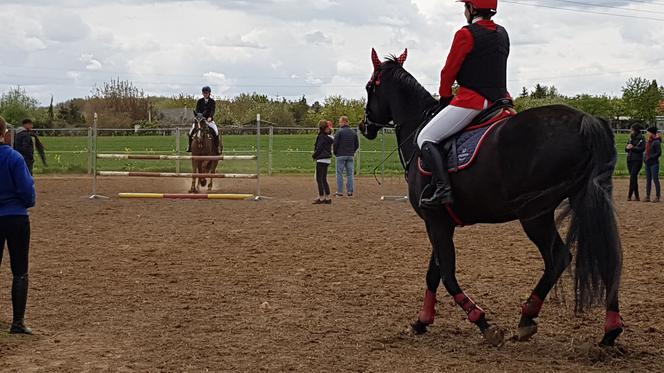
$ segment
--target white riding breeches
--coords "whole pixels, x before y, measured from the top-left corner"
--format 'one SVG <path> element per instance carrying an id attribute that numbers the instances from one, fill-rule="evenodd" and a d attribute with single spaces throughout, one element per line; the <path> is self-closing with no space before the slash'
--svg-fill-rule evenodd
<path id="1" fill-rule="evenodd" d="M 219 133 L 219 131 L 217 126 L 215 122 L 213 121 L 207 122 L 207 124 L 210 128 L 212 128 L 215 133 L 218 137 Z M 196 128 L 196 124 L 192 124 L 192 127 L 189 132 L 189 135 L 192 135 L 195 128 Z"/>
<path id="2" fill-rule="evenodd" d="M 449 105 L 440 112 L 422 129 L 417 138 L 417 144 L 420 149 L 425 142 L 439 143 L 458 132 L 464 129 L 472 120 L 477 115 L 482 111 L 480 110 L 470 109 Z"/>

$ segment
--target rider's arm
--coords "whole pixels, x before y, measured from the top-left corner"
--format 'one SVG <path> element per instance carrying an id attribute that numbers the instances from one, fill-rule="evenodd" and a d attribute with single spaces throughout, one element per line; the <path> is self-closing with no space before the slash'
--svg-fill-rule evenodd
<path id="1" fill-rule="evenodd" d="M 439 94 L 442 99 L 453 96 L 452 87 L 467 55 L 472 51 L 474 43 L 473 37 L 470 31 L 466 28 L 461 28 L 455 35 L 450 52 L 447 59 L 446 63 L 441 72 L 441 80 L 439 90 Z"/>

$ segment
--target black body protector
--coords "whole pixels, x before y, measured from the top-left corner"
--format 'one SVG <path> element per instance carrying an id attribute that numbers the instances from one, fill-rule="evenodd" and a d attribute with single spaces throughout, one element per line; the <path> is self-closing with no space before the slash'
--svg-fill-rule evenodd
<path id="1" fill-rule="evenodd" d="M 473 49 L 466 57 L 457 77 L 459 85 L 479 93 L 491 102 L 508 97 L 507 84 L 507 62 L 510 49 L 510 43 L 507 31 L 501 26 L 497 25 L 496 30 L 490 30 L 478 24 L 472 24 L 464 27 L 470 31 L 474 39 Z"/>

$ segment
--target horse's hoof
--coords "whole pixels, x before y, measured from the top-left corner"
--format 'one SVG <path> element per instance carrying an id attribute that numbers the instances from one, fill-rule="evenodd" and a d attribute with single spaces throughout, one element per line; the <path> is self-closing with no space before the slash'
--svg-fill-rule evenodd
<path id="1" fill-rule="evenodd" d="M 484 331 L 483 336 L 486 342 L 495 347 L 500 347 L 504 345 L 505 341 L 505 334 L 503 330 L 495 325 L 491 325 Z"/>
<path id="2" fill-rule="evenodd" d="M 517 333 L 513 338 L 514 340 L 523 342 L 529 340 L 533 335 L 537 333 L 538 329 L 537 322 L 532 318 L 522 316 L 521 320 L 518 326 Z"/>
<path id="3" fill-rule="evenodd" d="M 623 329 L 622 328 L 618 328 L 606 333 L 605 334 L 600 344 L 601 347 L 611 347 L 615 345 L 616 340 L 620 335 L 623 331 Z"/>
<path id="4" fill-rule="evenodd" d="M 532 336 L 536 334 L 538 330 L 538 326 L 537 325 L 533 325 L 531 326 L 520 327 L 517 329 L 517 333 L 515 337 L 516 341 L 523 342 L 528 341 Z"/>
<path id="5" fill-rule="evenodd" d="M 411 329 L 414 334 L 419 335 L 425 334 L 428 330 L 428 328 L 429 324 L 422 322 L 418 319 L 418 320 L 412 323 L 411 325 Z"/>

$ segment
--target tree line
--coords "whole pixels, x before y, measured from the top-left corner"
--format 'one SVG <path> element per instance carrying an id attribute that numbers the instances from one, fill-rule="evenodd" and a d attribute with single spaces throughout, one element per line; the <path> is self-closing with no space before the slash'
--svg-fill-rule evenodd
<path id="1" fill-rule="evenodd" d="M 181 94 L 170 97 L 156 97 L 148 95 L 130 81 L 115 79 L 92 88 L 88 97 L 72 99 L 53 105 L 53 97 L 45 108 L 22 87 L 13 87 L 0 95 L 0 113 L 9 123 L 16 124 L 27 118 L 33 119 L 37 128 L 56 128 L 83 127 L 91 124 L 94 112 L 98 114 L 102 127 L 133 128 L 136 124 L 145 127 L 159 127 L 165 125 L 164 113 L 170 109 L 195 108 L 197 98 L 191 95 Z M 305 96 L 295 100 L 271 98 L 263 94 L 253 93 L 240 95 L 226 99 L 217 99 L 217 111 L 214 120 L 221 125 L 235 125 L 252 124 L 258 113 L 267 124 L 285 127 L 315 127 L 320 119 L 336 120 L 342 115 L 347 115 L 352 123 L 360 123 L 364 114 L 365 100 L 344 98 L 340 96 L 330 96 L 321 101 L 309 102 Z M 622 88 L 622 97 L 582 94 L 574 96 L 566 96 L 560 93 L 555 86 L 537 85 L 531 89 L 524 87 L 519 96 L 514 98 L 517 111 L 552 104 L 565 104 L 582 110 L 590 114 L 611 119 L 618 122 L 622 119 L 650 124 L 654 123 L 657 116 L 664 115 L 664 88 L 655 81 L 636 76 L 628 80 Z"/>

